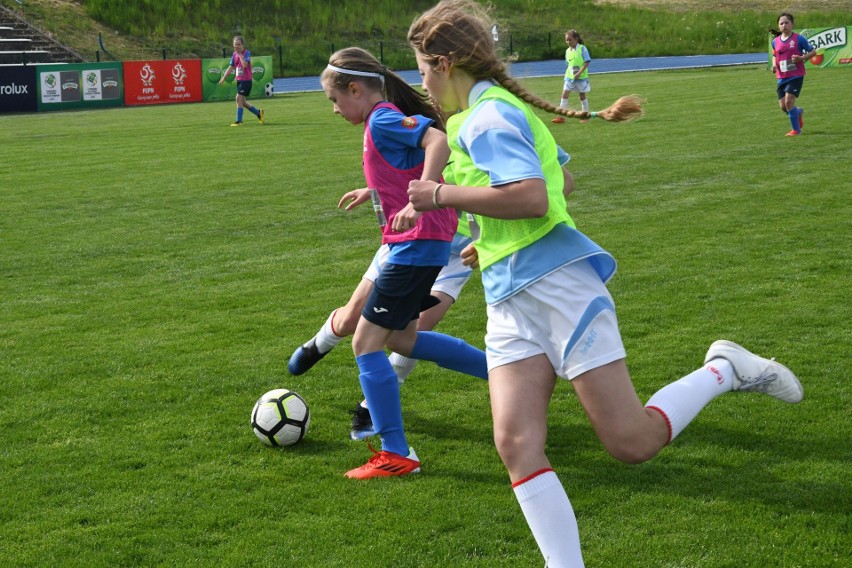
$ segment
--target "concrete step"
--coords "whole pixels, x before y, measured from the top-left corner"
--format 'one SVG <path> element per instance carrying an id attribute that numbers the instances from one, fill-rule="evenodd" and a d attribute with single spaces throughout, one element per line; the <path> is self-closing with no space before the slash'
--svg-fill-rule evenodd
<path id="1" fill-rule="evenodd" d="M 12 51 L 4 51 L 0 50 L 0 64 L 13 65 L 27 64 L 50 63 L 55 62 L 52 53 L 44 50 L 20 51 L 16 50 Z"/>
<path id="2" fill-rule="evenodd" d="M 4 6 L 0 6 L 0 64 L 12 64 L 84 62 L 85 58 L 74 50 L 63 45 L 51 37 L 49 33 L 29 23 L 24 19 L 23 15 Z"/>

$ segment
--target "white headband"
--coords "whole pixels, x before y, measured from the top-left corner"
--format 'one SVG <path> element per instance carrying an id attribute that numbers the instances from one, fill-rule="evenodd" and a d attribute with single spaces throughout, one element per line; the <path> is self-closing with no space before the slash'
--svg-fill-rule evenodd
<path id="1" fill-rule="evenodd" d="M 327 64 L 327 69 L 343 74 L 355 75 L 356 76 L 373 77 L 377 78 L 384 79 L 384 75 L 378 73 L 353 70 L 346 69 L 334 66 L 335 65 Z"/>

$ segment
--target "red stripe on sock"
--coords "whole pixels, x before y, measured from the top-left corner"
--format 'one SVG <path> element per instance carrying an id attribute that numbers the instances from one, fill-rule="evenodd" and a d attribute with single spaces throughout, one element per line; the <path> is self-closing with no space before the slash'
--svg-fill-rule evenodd
<path id="1" fill-rule="evenodd" d="M 668 439 L 667 443 L 670 443 L 672 439 L 672 432 L 673 434 L 672 426 L 670 420 L 667 415 L 663 410 L 658 407 L 654 406 L 646 406 L 647 409 L 653 410 L 659 413 L 663 418 L 666 424 L 668 432 Z"/>
<path id="2" fill-rule="evenodd" d="M 542 474 L 553 471 L 555 471 L 551 468 L 545 468 L 530 474 L 530 475 L 519 480 L 511 484 L 513 489 L 525 483 Z"/>
<path id="3" fill-rule="evenodd" d="M 330 320 L 330 325 L 332 333 L 337 337 L 341 338 L 342 340 L 343 336 L 339 335 L 334 328 L 334 316 L 338 310 L 339 309 L 335 309 L 332 313 Z"/>

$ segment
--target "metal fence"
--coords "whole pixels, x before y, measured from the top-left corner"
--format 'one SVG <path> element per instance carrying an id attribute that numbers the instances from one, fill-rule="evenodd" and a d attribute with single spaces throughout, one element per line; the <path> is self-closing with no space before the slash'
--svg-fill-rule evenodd
<path id="1" fill-rule="evenodd" d="M 336 50 L 354 45 L 366 49 L 372 53 L 390 69 L 401 70 L 416 69 L 416 63 L 413 52 L 407 41 L 391 39 L 369 39 L 356 42 L 345 40 L 333 40 L 308 46 L 301 45 L 297 46 L 288 45 L 285 39 L 273 46 L 263 45 L 250 45 L 249 48 L 254 55 L 273 55 L 273 71 L 276 77 L 303 76 L 318 75 L 326 65 L 329 57 Z M 523 32 L 507 33 L 502 36 L 498 45 L 504 56 L 511 56 L 518 61 L 533 61 L 553 59 L 561 59 L 564 55 L 563 32 Z M 200 57 L 230 57 L 233 49 L 228 45 L 197 54 Z M 173 52 L 166 46 L 153 57 L 172 58 L 186 57 L 185 53 Z M 100 61 L 100 51 L 97 56 Z"/>

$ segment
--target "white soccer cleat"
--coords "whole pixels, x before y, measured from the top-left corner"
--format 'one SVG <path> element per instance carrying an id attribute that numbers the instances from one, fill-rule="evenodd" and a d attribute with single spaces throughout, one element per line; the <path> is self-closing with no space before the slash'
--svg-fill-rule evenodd
<path id="1" fill-rule="evenodd" d="M 799 403 L 803 398 L 803 388 L 796 376 L 786 367 L 772 360 L 759 357 L 734 342 L 723 340 L 718 340 L 713 343 L 709 349 L 705 359 L 705 364 L 719 358 L 727 360 L 732 366 L 734 373 L 734 383 L 733 390 L 762 392 L 783 401 L 790 403 Z"/>

